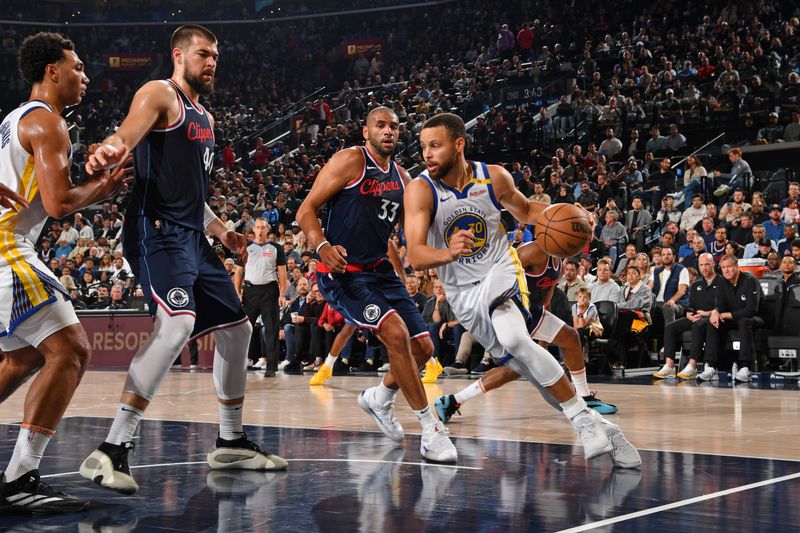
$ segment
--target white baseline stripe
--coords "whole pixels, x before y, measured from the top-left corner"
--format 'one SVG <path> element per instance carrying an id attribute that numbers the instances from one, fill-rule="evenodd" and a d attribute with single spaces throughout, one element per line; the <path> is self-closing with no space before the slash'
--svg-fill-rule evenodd
<path id="1" fill-rule="evenodd" d="M 422 465 L 454 469 L 475 470 L 483 470 L 479 467 L 462 466 L 446 464 L 422 462 L 389 461 L 383 460 L 326 458 L 319 459 L 315 458 L 300 458 L 298 459 L 287 459 L 288 462 L 336 462 L 359 463 L 377 463 L 390 464 L 413 465 Z M 155 464 L 130 466 L 131 469 L 139 469 L 193 465 L 202 465 L 208 463 L 205 461 L 194 461 L 190 462 L 163 463 Z M 70 476 L 79 474 L 78 471 L 44 475 L 40 478 L 53 478 Z"/>
<path id="2" fill-rule="evenodd" d="M 631 513 L 608 519 L 563 530 L 557 533 L 575 533 L 597 528 L 669 510 L 733 494 L 795 479 L 800 478 L 800 472 L 793 474 L 736 487 L 667 504 L 660 506 Z"/>
<path id="3" fill-rule="evenodd" d="M 154 468 L 175 466 L 194 465 L 207 464 L 207 461 L 193 461 L 191 462 L 184 462 L 164 463 L 144 465 L 140 465 L 130 466 L 130 469 L 137 469 Z M 78 470 L 73 472 L 68 472 L 55 474 L 43 475 L 42 474 L 41 478 L 49 478 L 62 477 L 74 475 L 79 474 Z"/>
<path id="4" fill-rule="evenodd" d="M 413 465 L 421 465 L 438 467 L 455 469 L 474 470 L 483 470 L 479 467 L 461 466 L 457 465 L 427 462 L 385 461 L 387 460 L 355 459 L 335 459 L 331 458 L 325 459 L 303 458 L 301 459 L 286 459 L 290 462 L 336 462 L 359 463 L 381 463 L 390 464 Z"/>

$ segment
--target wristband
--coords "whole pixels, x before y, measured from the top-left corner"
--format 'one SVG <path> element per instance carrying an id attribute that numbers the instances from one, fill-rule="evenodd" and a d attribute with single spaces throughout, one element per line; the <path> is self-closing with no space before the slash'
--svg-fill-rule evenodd
<path id="1" fill-rule="evenodd" d="M 318 244 L 315 250 L 315 252 L 318 256 L 321 248 L 326 245 L 330 245 L 329 241 L 325 240 Z"/>
<path id="2" fill-rule="evenodd" d="M 218 218 L 213 212 L 206 202 L 204 206 L 204 231 L 208 226 L 214 219 Z"/>

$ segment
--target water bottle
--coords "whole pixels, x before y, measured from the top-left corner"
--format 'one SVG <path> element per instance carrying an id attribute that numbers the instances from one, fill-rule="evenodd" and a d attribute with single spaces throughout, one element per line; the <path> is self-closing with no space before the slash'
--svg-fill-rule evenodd
<path id="1" fill-rule="evenodd" d="M 735 377 L 738 371 L 738 367 L 737 362 L 734 361 L 732 365 L 731 374 L 731 381 L 734 386 L 736 381 Z"/>

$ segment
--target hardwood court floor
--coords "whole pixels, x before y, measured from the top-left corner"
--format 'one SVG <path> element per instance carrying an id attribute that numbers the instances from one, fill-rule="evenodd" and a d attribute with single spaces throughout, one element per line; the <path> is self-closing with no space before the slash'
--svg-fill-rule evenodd
<path id="1" fill-rule="evenodd" d="M 800 461 L 800 393 L 796 390 L 766 390 L 738 384 L 734 389 L 714 384 L 698 385 L 692 382 L 677 384 L 664 382 L 654 386 L 623 384 L 589 384 L 600 398 L 619 407 L 619 413 L 608 418 L 620 425 L 631 442 L 643 450 L 698 453 L 792 460 Z M 335 376 L 323 387 L 308 387 L 310 375 L 264 378 L 259 372 L 249 374 L 244 424 L 297 428 L 378 431 L 371 420 L 356 405 L 356 396 L 361 390 L 378 382 L 379 376 Z M 577 444 L 577 439 L 562 415 L 553 410 L 527 382 L 516 382 L 467 403 L 449 425 L 452 436 L 559 444 Z M 218 416 L 211 372 L 171 371 L 146 414 L 146 419 L 205 422 L 217 422 Z M 125 376 L 121 371 L 88 371 L 65 416 L 113 417 Z M 19 422 L 22 417 L 26 385 L 0 406 L 0 423 Z M 436 396 L 457 392 L 472 381 L 464 379 L 443 378 L 425 389 L 431 404 Z M 420 427 L 401 395 L 397 403 L 397 415 L 408 434 L 420 434 Z"/>
<path id="2" fill-rule="evenodd" d="M 378 376 L 334 377 L 326 387 L 308 387 L 308 376 L 249 377 L 245 421 L 252 440 L 288 459 L 289 472 L 209 471 L 205 453 L 217 434 L 217 409 L 210 372 L 170 371 L 136 436 L 131 469 L 140 484 L 140 492 L 129 497 L 102 490 L 77 475 L 77 465 L 106 436 L 126 373 L 94 370 L 87 374 L 42 463 L 42 477 L 57 488 L 92 502 L 88 512 L 44 518 L 0 515 L 0 531 L 19 532 L 37 531 L 196 532 L 396 531 L 406 533 L 510 531 L 612 531 L 619 532 L 682 531 L 800 531 L 800 464 L 797 390 L 775 390 L 692 383 L 596 384 L 599 397 L 620 407 L 620 413 L 611 417 L 640 449 L 643 463 L 640 469 L 615 469 L 607 456 L 587 462 L 565 418 L 548 406 L 528 383 L 517 382 L 468 403 L 449 425 L 460 456 L 456 465 L 434 465 L 420 460 L 417 422 L 402 398 L 396 409 L 408 435 L 399 445 L 384 437 L 355 403 L 359 390 L 378 382 Z M 17 435 L 25 387 L 0 407 L 0 464 L 7 462 Z M 426 386 L 429 399 L 458 390 L 472 381 L 457 377 Z"/>

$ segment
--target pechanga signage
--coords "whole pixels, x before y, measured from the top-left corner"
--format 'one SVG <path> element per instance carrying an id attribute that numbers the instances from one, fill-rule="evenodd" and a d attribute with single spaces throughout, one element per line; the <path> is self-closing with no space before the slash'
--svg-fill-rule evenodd
<path id="1" fill-rule="evenodd" d="M 383 40 L 377 39 L 367 39 L 361 40 L 347 41 L 343 43 L 343 54 L 345 59 L 350 59 L 362 54 L 370 57 L 382 51 L 385 44 Z"/>
<path id="2" fill-rule="evenodd" d="M 144 53 L 137 54 L 133 53 L 126 53 L 124 54 L 111 54 L 107 55 L 107 65 L 110 70 L 134 70 L 152 67 L 154 60 L 153 55 Z"/>

